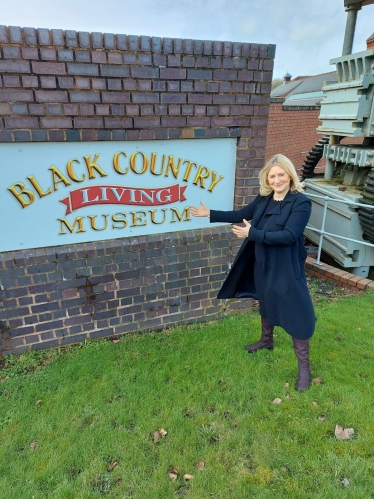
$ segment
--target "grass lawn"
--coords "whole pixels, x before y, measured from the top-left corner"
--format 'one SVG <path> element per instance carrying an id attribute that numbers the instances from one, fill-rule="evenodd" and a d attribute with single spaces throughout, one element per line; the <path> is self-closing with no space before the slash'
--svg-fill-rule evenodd
<path id="1" fill-rule="evenodd" d="M 124 336 L 120 341 L 100 340 L 64 349 L 30 353 L 8 359 L 0 374 L 0 499 L 73 499 L 104 498 L 165 499 L 178 498 L 201 499 L 323 499 L 366 499 L 374 497 L 374 372 L 374 293 L 363 293 L 355 297 L 325 298 L 314 280 L 311 284 L 318 318 L 316 333 L 311 342 L 312 376 L 323 378 L 302 394 L 295 390 L 297 367 L 290 336 L 276 327 L 276 346 L 273 351 L 263 350 L 253 354 L 245 353 L 243 346 L 258 339 L 260 319 L 258 314 L 232 316 L 212 323 L 173 329 L 163 333 Z M 334 433 L 336 424 L 356 430 L 350 440 L 338 440 Z M 161 427 L 168 433 L 155 442 L 152 435 Z M 278 406 L 273 403 L 275 397 L 283 400 Z"/>

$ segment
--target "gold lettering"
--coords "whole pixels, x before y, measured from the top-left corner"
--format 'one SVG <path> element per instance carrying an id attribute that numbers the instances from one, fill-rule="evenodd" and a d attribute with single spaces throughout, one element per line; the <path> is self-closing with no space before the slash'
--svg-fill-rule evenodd
<path id="1" fill-rule="evenodd" d="M 113 158 L 113 166 L 115 171 L 120 174 L 124 174 L 128 173 L 129 169 L 128 167 L 123 171 L 122 169 L 121 171 L 120 165 L 119 158 L 121 154 L 125 157 L 127 157 L 127 156 L 126 152 L 122 152 L 122 151 L 116 153 Z"/>
<path id="2" fill-rule="evenodd" d="M 91 160 L 90 156 L 84 156 L 84 157 L 89 175 L 89 179 L 93 179 L 96 178 L 94 171 L 95 170 L 103 177 L 107 176 L 107 175 L 97 163 L 98 158 L 100 154 L 96 154 L 93 160 Z"/>
<path id="3" fill-rule="evenodd" d="M 197 165 L 196 163 L 189 160 L 185 160 L 182 164 L 187 163 L 187 165 L 184 177 L 183 176 L 183 181 L 187 181 L 186 182 L 189 180 L 189 176 L 193 165 L 194 166 L 197 167 Z"/>
<path id="4" fill-rule="evenodd" d="M 218 179 L 219 180 L 216 180 L 217 176 L 217 172 L 213 171 L 212 172 L 212 182 L 209 188 L 208 187 L 208 192 L 213 192 L 213 191 L 216 186 L 216 185 L 225 177 L 221 175 Z"/>
<path id="5" fill-rule="evenodd" d="M 41 198 L 51 193 L 52 193 L 52 189 L 50 187 L 45 193 L 42 188 L 36 179 L 34 175 L 31 175 L 27 177 L 27 178 L 31 183 L 37 192 L 40 198 Z"/>
<path id="6" fill-rule="evenodd" d="M 179 170 L 182 163 L 182 158 L 179 158 L 177 167 L 175 166 L 174 157 L 175 156 L 169 156 L 169 158 L 167 168 L 165 175 L 165 176 L 169 176 L 169 170 L 171 169 L 173 175 L 176 179 L 178 176 Z"/>
<path id="7" fill-rule="evenodd" d="M 110 215 L 105 214 L 107 215 L 102 215 L 104 218 L 105 222 L 105 226 L 102 228 L 97 228 L 96 223 L 96 221 L 97 215 L 93 216 L 89 216 L 87 217 L 91 219 L 91 227 L 92 229 L 97 231 L 101 231 L 106 229 L 108 224 L 108 218 L 106 218 Z"/>
<path id="8" fill-rule="evenodd" d="M 56 191 L 58 190 L 57 184 L 61 182 L 63 182 L 66 186 L 71 185 L 71 182 L 60 172 L 56 166 L 52 165 L 49 169 L 52 173 L 52 178 L 55 192 Z"/>
<path id="9" fill-rule="evenodd" d="M 22 183 L 18 182 L 11 185 L 8 189 L 16 198 L 20 203 L 22 207 L 23 209 L 31 204 L 32 204 L 35 198 L 33 191 L 26 189 L 26 186 Z M 26 199 L 22 196 L 27 196 L 28 199 Z"/>
<path id="10" fill-rule="evenodd" d="M 123 227 L 117 226 L 113 224 L 112 223 L 112 228 L 115 229 L 121 229 L 126 227 L 127 226 L 126 213 L 117 213 L 112 215 L 112 221 L 118 223 L 123 223 Z M 122 219 L 121 217 L 122 215 Z"/>
<path id="11" fill-rule="evenodd" d="M 75 162 L 80 164 L 80 161 L 76 158 L 69 160 L 67 164 L 67 172 L 69 176 L 73 181 L 77 182 L 81 182 L 85 180 L 87 175 L 83 174 L 84 175 L 80 178 L 78 178 L 74 170 L 73 166 L 73 162 Z"/>
<path id="12" fill-rule="evenodd" d="M 157 173 L 155 169 L 157 157 L 157 153 L 152 153 L 151 157 L 150 172 L 155 175 L 159 175 L 163 174 L 165 165 L 166 154 L 165 156 L 165 153 L 162 157 L 162 164 L 161 171 Z"/>
<path id="13" fill-rule="evenodd" d="M 148 158 L 145 153 L 138 151 L 134 153 L 133 153 L 130 158 L 130 166 L 134 173 L 141 174 L 142 174 L 147 170 L 148 164 Z M 136 156 L 140 154 L 142 156 L 143 160 L 143 165 L 141 171 L 138 172 L 136 169 Z"/>
<path id="14" fill-rule="evenodd" d="M 161 211 L 163 212 L 163 220 L 159 222 L 156 221 L 156 219 L 155 214 L 156 214 L 158 210 L 149 210 L 149 211 L 151 214 L 151 222 L 154 224 L 163 224 L 165 222 L 166 216 L 166 209 L 162 209 Z"/>
<path id="15" fill-rule="evenodd" d="M 79 216 L 78 218 L 77 216 L 72 226 L 69 223 L 66 219 L 56 219 L 61 222 L 60 223 L 60 231 L 59 235 L 67 234 L 64 230 L 64 224 L 71 234 L 74 232 L 76 226 L 78 226 L 78 228 L 77 233 L 82 232 L 87 232 L 84 230 L 83 221 L 84 217 L 83 216 Z"/>
<path id="16" fill-rule="evenodd" d="M 130 213 L 132 216 L 132 222 L 131 227 L 138 226 L 143 226 L 147 225 L 147 224 L 146 220 L 141 216 L 146 216 L 146 212 L 145 211 L 141 211 L 139 212 L 130 212 Z"/>
<path id="17" fill-rule="evenodd" d="M 199 168 L 195 178 L 193 182 L 193 184 L 198 185 L 199 182 L 200 186 L 200 187 L 205 188 L 204 185 L 204 179 L 209 177 L 210 175 L 210 170 L 206 167 L 201 165 Z"/>
<path id="18" fill-rule="evenodd" d="M 185 221 L 190 221 L 190 215 L 189 208 L 187 207 L 183 210 L 182 214 L 180 214 L 177 208 L 171 208 L 172 216 L 170 223 L 173 223 L 177 221 L 178 220 L 174 219 L 174 214 L 180 222 L 181 221 L 182 221 L 184 215 L 185 217 Z"/>

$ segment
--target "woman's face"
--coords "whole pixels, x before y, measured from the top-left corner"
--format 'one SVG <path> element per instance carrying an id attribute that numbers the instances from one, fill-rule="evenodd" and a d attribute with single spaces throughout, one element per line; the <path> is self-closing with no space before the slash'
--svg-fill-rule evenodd
<path id="1" fill-rule="evenodd" d="M 268 181 L 269 185 L 273 190 L 276 195 L 280 198 L 286 195 L 290 189 L 291 179 L 290 175 L 287 174 L 284 169 L 277 165 L 275 165 L 269 170 L 268 177 Z"/>

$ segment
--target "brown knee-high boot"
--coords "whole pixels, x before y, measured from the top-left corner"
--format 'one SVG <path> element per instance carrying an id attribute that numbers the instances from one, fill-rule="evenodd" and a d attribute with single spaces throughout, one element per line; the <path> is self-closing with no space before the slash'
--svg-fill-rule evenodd
<path id="1" fill-rule="evenodd" d="M 251 353 L 263 348 L 266 348 L 270 350 L 274 349 L 273 332 L 274 326 L 269 326 L 266 318 L 261 316 L 262 332 L 261 339 L 257 343 L 250 345 L 245 346 L 246 350 Z"/>
<path id="2" fill-rule="evenodd" d="M 296 390 L 300 391 L 304 391 L 309 388 L 311 381 L 310 367 L 309 358 L 309 339 L 304 340 L 293 338 L 293 342 L 294 350 L 298 360 L 298 380 L 296 386 Z"/>

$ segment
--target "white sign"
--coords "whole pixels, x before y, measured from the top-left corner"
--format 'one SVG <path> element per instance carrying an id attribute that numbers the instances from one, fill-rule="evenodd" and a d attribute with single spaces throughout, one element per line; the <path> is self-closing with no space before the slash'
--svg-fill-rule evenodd
<path id="1" fill-rule="evenodd" d="M 209 208 L 227 210 L 233 209 L 236 155 L 236 139 L 185 139 L 181 140 L 159 141 L 55 143 L 14 143 L 1 145 L 0 184 L 1 189 L 0 204 L 0 251 L 42 247 L 200 228 L 210 226 L 207 218 L 193 218 L 189 212 L 189 207 L 204 202 Z"/>

